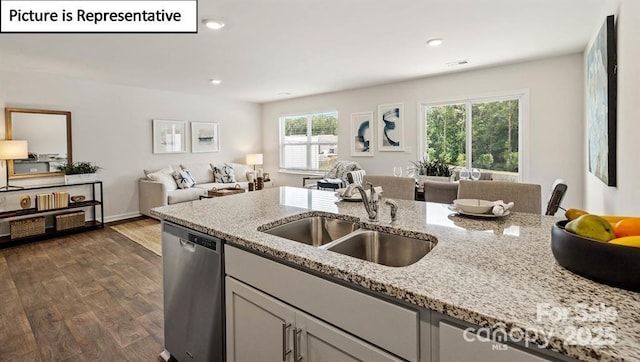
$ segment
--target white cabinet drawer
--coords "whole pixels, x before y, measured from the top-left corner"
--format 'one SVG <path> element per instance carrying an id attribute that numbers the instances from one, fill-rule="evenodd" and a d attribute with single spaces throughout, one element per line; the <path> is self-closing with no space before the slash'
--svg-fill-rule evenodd
<path id="1" fill-rule="evenodd" d="M 242 281 L 308 313 L 405 359 L 411 361 L 417 361 L 419 353 L 418 311 L 396 305 L 273 261 L 227 245 L 225 251 L 225 262 L 226 274 Z"/>

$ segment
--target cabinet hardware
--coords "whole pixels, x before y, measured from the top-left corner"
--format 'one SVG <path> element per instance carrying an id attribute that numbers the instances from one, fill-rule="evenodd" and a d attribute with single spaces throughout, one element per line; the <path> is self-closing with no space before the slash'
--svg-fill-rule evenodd
<path id="1" fill-rule="evenodd" d="M 287 338 L 288 334 L 288 330 L 291 326 L 291 323 L 283 323 L 282 326 L 282 362 L 286 362 L 287 358 L 287 356 L 291 353 L 291 349 L 288 348 Z"/>
<path id="2" fill-rule="evenodd" d="M 302 360 L 303 358 L 300 354 L 300 345 L 299 337 L 302 333 L 302 329 L 294 328 L 294 362 L 297 362 Z"/>

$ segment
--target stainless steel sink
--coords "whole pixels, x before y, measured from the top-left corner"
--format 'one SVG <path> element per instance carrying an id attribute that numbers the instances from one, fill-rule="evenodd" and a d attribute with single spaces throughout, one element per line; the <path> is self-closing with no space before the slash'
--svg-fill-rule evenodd
<path id="1" fill-rule="evenodd" d="M 350 233 L 359 228 L 356 223 L 339 219 L 318 216 L 314 216 L 287 223 L 262 232 L 296 241 L 314 246 L 318 246 L 326 244 L 342 237 Z"/>
<path id="2" fill-rule="evenodd" d="M 435 245 L 433 242 L 377 231 L 360 229 L 332 245 L 327 245 L 327 250 L 376 263 L 394 267 L 399 267 L 411 265 L 419 260 L 432 250 Z"/>

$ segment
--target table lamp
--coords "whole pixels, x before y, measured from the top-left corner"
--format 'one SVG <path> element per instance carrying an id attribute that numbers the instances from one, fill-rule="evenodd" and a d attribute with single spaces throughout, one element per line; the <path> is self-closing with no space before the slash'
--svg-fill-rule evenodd
<path id="1" fill-rule="evenodd" d="M 0 140 L 0 160 L 4 160 L 6 166 L 8 160 L 23 159 L 28 158 L 28 144 L 26 140 Z M 7 166 L 6 168 L 6 185 L 0 189 L 5 189 L 7 190 L 11 187 L 21 189 L 24 187 L 9 185 L 9 171 Z"/>
<path id="2" fill-rule="evenodd" d="M 255 165 L 262 165 L 263 163 L 263 154 L 257 153 L 259 154 L 247 154 L 246 157 L 246 164 L 249 165 L 253 165 L 254 167 L 254 173 L 256 169 Z"/>

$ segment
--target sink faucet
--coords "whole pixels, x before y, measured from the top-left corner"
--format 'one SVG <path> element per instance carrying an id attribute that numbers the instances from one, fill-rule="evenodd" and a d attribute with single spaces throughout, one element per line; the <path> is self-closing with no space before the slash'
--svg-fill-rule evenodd
<path id="1" fill-rule="evenodd" d="M 397 202 L 391 199 L 387 199 L 386 201 L 385 199 L 385 204 L 390 205 L 391 209 L 390 210 L 391 214 L 391 218 L 392 222 L 395 222 L 397 219 L 398 206 Z"/>
<path id="2" fill-rule="evenodd" d="M 360 185 L 356 186 L 356 188 L 360 193 L 367 213 L 370 221 L 375 222 L 379 222 L 378 213 L 378 207 L 379 197 L 374 188 L 373 183 L 366 183 L 370 188 L 370 197 L 368 197 L 364 188 Z"/>

